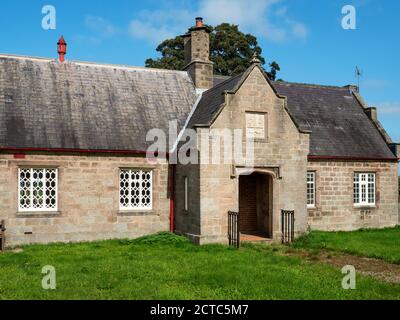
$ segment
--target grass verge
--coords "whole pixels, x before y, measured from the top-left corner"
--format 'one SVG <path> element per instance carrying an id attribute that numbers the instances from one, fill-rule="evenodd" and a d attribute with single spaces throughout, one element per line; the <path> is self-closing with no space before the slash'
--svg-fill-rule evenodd
<path id="1" fill-rule="evenodd" d="M 70 244 L 36 245 L 24 247 L 22 252 L 7 252 L 0 255 L 0 299 L 199 299 L 330 299 L 400 299 L 400 286 L 381 282 L 369 277 L 357 276 L 357 290 L 343 290 L 341 284 L 343 276 L 338 268 L 293 257 L 283 256 L 276 252 L 277 248 L 258 245 L 246 245 L 239 250 L 220 245 L 194 246 L 184 238 L 165 233 L 134 240 L 115 240 L 90 243 Z M 57 289 L 53 291 L 43 290 L 41 286 L 42 278 L 41 269 L 47 265 L 54 266 L 56 271 Z"/>
<path id="2" fill-rule="evenodd" d="M 292 245 L 296 248 L 311 249 L 326 249 L 367 257 L 381 259 L 391 263 L 400 264 L 400 225 L 394 228 L 362 230 L 351 232 L 323 232 L 315 231 L 306 236 L 300 238 Z"/>

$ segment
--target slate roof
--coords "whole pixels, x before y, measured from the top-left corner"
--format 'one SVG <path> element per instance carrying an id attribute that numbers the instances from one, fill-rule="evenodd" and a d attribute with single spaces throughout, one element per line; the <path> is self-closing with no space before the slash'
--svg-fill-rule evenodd
<path id="1" fill-rule="evenodd" d="M 197 99 L 196 90 L 187 72 L 76 62 L 59 63 L 55 60 L 5 55 L 0 55 L 0 148 L 35 149 L 53 149 L 107 151 L 145 151 L 152 142 L 146 142 L 146 133 L 156 127 L 168 133 L 169 121 L 178 120 L 178 130 L 183 127 Z M 347 88 L 278 82 L 270 82 L 276 93 L 287 98 L 287 111 L 301 132 L 311 132 L 310 156 L 321 156 L 369 159 L 396 159 L 387 145 L 389 139 L 379 123 L 375 123 L 368 118 L 358 97 Z M 214 87 L 204 93 L 188 123 L 189 128 L 198 125 L 210 125 L 223 108 L 225 92 L 235 92 L 253 69 L 249 68 L 246 72 L 232 78 L 216 77 Z"/>
<path id="2" fill-rule="evenodd" d="M 384 138 L 386 134 L 378 122 L 375 123 L 368 118 L 361 103 L 348 87 L 323 86 L 282 82 L 270 82 L 277 95 L 287 97 L 287 110 L 301 132 L 311 132 L 310 141 L 310 157 L 323 157 L 352 158 L 365 159 L 396 159 Z M 213 88 L 205 92 L 189 123 L 190 126 L 203 125 L 211 125 L 215 118 L 223 108 L 224 100 L 224 92 L 236 91 L 251 70 L 220 83 Z"/>
<path id="3" fill-rule="evenodd" d="M 213 80 L 214 87 L 231 78 L 230 76 L 224 76 L 218 75 L 214 75 Z"/>
<path id="4" fill-rule="evenodd" d="M 310 156 L 323 156 L 380 159 L 395 159 L 394 155 L 389 148 L 386 142 L 376 126 L 368 117 L 365 112 L 363 107 L 352 92 L 347 87 L 336 87 L 312 85 L 281 82 L 274 82 L 273 85 L 280 95 L 287 97 L 287 106 L 300 129 L 311 131 L 310 144 Z"/>
<path id="5" fill-rule="evenodd" d="M 225 100 L 224 92 L 228 92 L 233 90 L 240 82 L 242 78 L 242 74 L 241 74 L 222 82 L 210 89 L 204 92 L 189 122 L 188 127 L 192 127 L 196 125 L 210 125 L 212 121 L 221 109 L 222 106 Z"/>
<path id="6" fill-rule="evenodd" d="M 66 149 L 93 150 L 145 151 L 150 143 L 146 142 L 146 134 L 150 129 L 159 128 L 168 132 L 168 121 L 177 119 L 181 129 L 197 98 L 193 83 L 188 74 L 184 72 L 73 62 L 60 63 L 54 60 L 4 55 L 0 55 L 0 148 Z"/>

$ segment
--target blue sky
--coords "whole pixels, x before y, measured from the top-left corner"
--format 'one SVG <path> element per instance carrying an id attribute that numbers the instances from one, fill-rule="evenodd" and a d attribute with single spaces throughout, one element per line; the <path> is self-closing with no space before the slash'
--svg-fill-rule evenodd
<path id="1" fill-rule="evenodd" d="M 206 23 L 215 24 L 226 22 L 238 24 L 243 31 L 252 33 L 257 36 L 263 49 L 263 54 L 267 61 L 276 60 L 281 66 L 282 70 L 279 76 L 288 81 L 335 85 L 356 84 L 355 69 L 356 64 L 364 71 L 361 80 L 361 92 L 368 104 L 378 107 L 379 118 L 393 139 L 400 143 L 400 43 L 399 39 L 400 23 L 400 2 L 391 0 L 240 0 L 178 0 L 174 1 L 158 0 L 137 1 L 131 0 L 97 1 L 25 0 L 3 1 L 0 22 L 0 53 L 8 53 L 37 56 L 56 57 L 56 41 L 62 33 L 69 44 L 67 59 L 142 66 L 146 58 L 156 56 L 155 47 L 164 38 L 184 33 L 198 15 L 203 16 Z M 40 26 L 43 16 L 41 12 L 43 5 L 54 5 L 57 13 L 57 30 L 45 30 Z M 341 27 L 342 9 L 344 5 L 352 5 L 356 8 L 357 30 L 345 30 Z"/>

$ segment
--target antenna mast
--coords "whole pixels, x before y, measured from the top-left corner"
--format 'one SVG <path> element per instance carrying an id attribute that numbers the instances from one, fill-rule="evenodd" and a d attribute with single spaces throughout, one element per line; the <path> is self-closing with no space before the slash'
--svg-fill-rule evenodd
<path id="1" fill-rule="evenodd" d="M 363 74 L 362 70 L 357 66 L 356 67 L 356 73 L 355 73 L 357 80 L 358 89 L 360 92 L 360 78 Z"/>

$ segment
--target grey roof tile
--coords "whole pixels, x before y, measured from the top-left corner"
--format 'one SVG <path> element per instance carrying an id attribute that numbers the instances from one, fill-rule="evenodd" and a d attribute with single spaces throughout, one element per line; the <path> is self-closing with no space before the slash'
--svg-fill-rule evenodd
<path id="1" fill-rule="evenodd" d="M 149 69 L 75 62 L 59 63 L 54 60 L 0 55 L 0 147 L 19 148 L 138 151 L 145 151 L 151 142 L 146 142 L 146 133 L 155 127 L 168 132 L 169 121 L 177 120 L 180 128 L 182 128 L 197 98 L 193 83 L 186 72 Z M 317 156 L 353 157 L 385 159 L 394 158 L 382 135 L 374 124 L 366 115 L 361 104 L 347 88 L 320 86 L 282 82 L 275 82 L 271 84 L 279 94 L 287 97 L 289 111 L 300 130 L 311 131 L 311 144 L 310 155 Z M 224 103 L 224 93 L 236 90 L 247 76 L 249 71 L 231 78 L 217 78 L 215 87 L 205 92 L 189 122 L 189 126 L 200 125 L 209 125 L 219 113 Z"/>
<path id="2" fill-rule="evenodd" d="M 376 126 L 367 116 L 361 104 L 348 88 L 342 87 L 311 85 L 285 82 L 270 82 L 279 95 L 287 97 L 287 108 L 299 129 L 306 132 L 311 130 L 310 145 L 310 156 L 377 159 L 395 159 L 394 154 L 389 148 L 384 138 Z M 201 125 L 210 125 L 223 107 L 224 101 L 224 92 L 236 89 L 246 76 L 242 74 L 224 81 L 216 86 L 205 92 L 199 104 L 190 121 L 190 126 Z"/>
<path id="3" fill-rule="evenodd" d="M 395 158 L 379 131 L 372 121 L 367 116 L 362 106 L 348 88 L 323 86 L 280 82 L 274 82 L 273 84 L 279 94 L 287 97 L 288 108 L 301 130 L 311 130 L 310 152 L 310 156 L 352 157 L 356 158 L 389 159 Z"/>
<path id="4" fill-rule="evenodd" d="M 169 120 L 177 120 L 181 129 L 197 97 L 193 83 L 186 72 L 149 69 L 73 62 L 59 63 L 53 60 L 24 57 L 0 56 L 0 147 L 59 149 L 76 149 L 136 151 L 145 151 L 150 143 L 146 142 L 146 134 L 150 129 L 157 128 L 168 131 Z"/>

